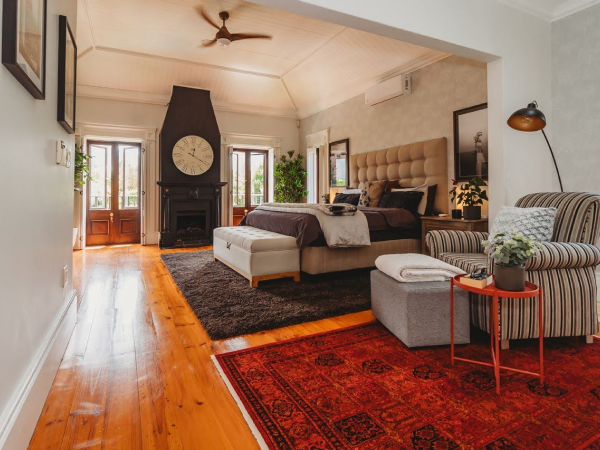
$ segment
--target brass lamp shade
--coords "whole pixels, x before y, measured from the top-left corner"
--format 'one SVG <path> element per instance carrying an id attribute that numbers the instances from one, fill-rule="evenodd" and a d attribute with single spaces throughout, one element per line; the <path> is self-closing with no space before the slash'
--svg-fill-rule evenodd
<path id="1" fill-rule="evenodd" d="M 526 132 L 533 132 L 542 130 L 546 125 L 546 119 L 544 114 L 537 108 L 536 102 L 528 104 L 526 108 L 519 109 L 510 116 L 507 123 L 513 129 Z"/>

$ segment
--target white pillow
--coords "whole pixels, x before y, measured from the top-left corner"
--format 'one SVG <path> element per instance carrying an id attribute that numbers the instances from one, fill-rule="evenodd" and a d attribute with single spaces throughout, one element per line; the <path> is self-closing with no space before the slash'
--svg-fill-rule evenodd
<path id="1" fill-rule="evenodd" d="M 426 210 L 427 205 L 428 191 L 429 186 L 427 184 L 423 184 L 417 187 L 405 188 L 395 189 L 391 189 L 391 192 L 408 191 L 418 191 L 423 192 L 423 195 L 417 209 L 417 211 L 420 215 L 424 215 Z"/>
<path id="2" fill-rule="evenodd" d="M 353 189 L 355 188 L 348 188 L 350 189 L 346 189 L 342 191 L 341 192 L 341 193 L 346 194 L 360 194 L 362 193 L 362 189 L 357 189 L 359 188 Z"/>
<path id="3" fill-rule="evenodd" d="M 528 208 L 510 207 L 504 206 L 498 213 L 494 221 L 490 233 L 492 237 L 495 233 L 504 232 L 510 235 L 512 232 L 524 234 L 523 236 L 534 239 L 539 242 L 550 242 L 553 234 L 554 222 L 557 210 L 556 208 L 546 208 L 536 207 Z"/>

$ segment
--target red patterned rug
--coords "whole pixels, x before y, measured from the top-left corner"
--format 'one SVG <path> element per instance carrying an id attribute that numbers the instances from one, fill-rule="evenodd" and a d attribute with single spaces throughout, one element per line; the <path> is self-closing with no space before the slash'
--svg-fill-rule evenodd
<path id="1" fill-rule="evenodd" d="M 449 365 L 449 346 L 410 350 L 377 322 L 215 356 L 215 362 L 263 448 L 280 449 L 444 449 L 463 448 L 510 449 L 566 449 L 581 448 L 600 449 L 600 342 L 589 345 L 574 339 L 547 339 L 545 355 L 547 384 L 542 387 L 534 377 L 520 374 L 503 374 L 501 399 L 495 394 L 495 381 L 491 369 L 458 362 L 454 368 Z M 501 363 L 537 372 L 536 343 L 528 341 L 501 352 Z M 457 355 L 475 359 L 489 360 L 489 343 L 479 338 L 480 343 L 457 347 Z"/>

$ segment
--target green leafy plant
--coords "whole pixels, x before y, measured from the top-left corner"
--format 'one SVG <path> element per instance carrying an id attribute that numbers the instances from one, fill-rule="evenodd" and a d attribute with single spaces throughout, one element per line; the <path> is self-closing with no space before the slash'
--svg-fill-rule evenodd
<path id="1" fill-rule="evenodd" d="M 482 205 L 484 200 L 488 202 L 487 191 L 481 188 L 487 186 L 486 182 L 481 177 L 474 177 L 473 179 L 459 186 L 457 181 L 453 180 L 453 188 L 449 192 L 452 202 L 458 199 L 458 204 L 465 206 L 473 206 Z"/>
<path id="2" fill-rule="evenodd" d="M 307 173 L 303 166 L 303 156 L 299 155 L 294 158 L 295 151 L 287 151 L 287 155 L 282 155 L 279 162 L 275 162 L 274 175 L 275 183 L 274 196 L 275 202 L 286 203 L 300 203 L 309 194 L 305 187 L 305 182 Z"/>
<path id="3" fill-rule="evenodd" d="M 84 152 L 81 146 L 76 144 L 75 149 L 74 174 L 74 181 L 77 186 L 77 184 L 84 185 L 88 181 L 92 181 L 92 178 L 90 169 L 89 162 L 92 157 Z"/>
<path id="4" fill-rule="evenodd" d="M 535 240 L 524 236 L 520 233 L 511 233 L 510 236 L 504 232 L 500 232 L 493 235 L 490 239 L 482 241 L 485 252 L 499 265 L 505 267 L 517 267 L 521 268 L 525 266 L 526 262 L 536 254 L 542 246 Z"/>

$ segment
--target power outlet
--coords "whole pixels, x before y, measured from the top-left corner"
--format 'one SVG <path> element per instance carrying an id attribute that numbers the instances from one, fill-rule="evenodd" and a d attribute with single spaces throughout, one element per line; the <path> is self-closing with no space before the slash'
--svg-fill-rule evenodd
<path id="1" fill-rule="evenodd" d="M 62 286 L 64 289 L 67 285 L 69 280 L 69 271 L 68 266 L 64 266 L 63 270 L 62 279 Z"/>

